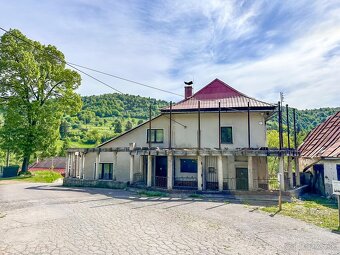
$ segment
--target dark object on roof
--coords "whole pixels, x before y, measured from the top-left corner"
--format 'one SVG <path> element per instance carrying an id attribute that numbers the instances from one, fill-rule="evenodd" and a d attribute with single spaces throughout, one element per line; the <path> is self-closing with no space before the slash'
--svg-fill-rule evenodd
<path id="1" fill-rule="evenodd" d="M 329 117 L 326 121 L 322 123 L 309 133 L 305 139 L 303 143 L 299 148 L 299 150 L 301 157 L 314 158 L 314 157 L 329 158 L 340 158 L 340 111 L 335 114 Z"/>
<path id="2" fill-rule="evenodd" d="M 267 110 L 272 111 L 277 106 L 257 100 L 246 95 L 229 86 L 229 85 L 218 79 L 215 79 L 203 88 L 197 92 L 189 98 L 187 98 L 172 106 L 172 111 L 176 112 L 177 111 L 197 111 L 198 107 L 198 101 L 200 101 L 200 107 L 202 111 L 206 110 L 209 111 L 218 110 L 220 101 L 222 110 L 247 110 L 248 102 L 251 110 Z M 169 112 L 169 107 L 160 110 L 163 112 Z"/>
<path id="3" fill-rule="evenodd" d="M 188 81 L 190 82 L 183 82 L 187 85 L 192 85 L 193 83 L 193 81 Z"/>
<path id="4" fill-rule="evenodd" d="M 48 158 L 33 164 L 29 168 L 29 170 L 32 169 L 36 170 L 41 169 L 65 169 L 66 167 L 66 158 L 64 157 L 56 157 L 52 158 Z"/>

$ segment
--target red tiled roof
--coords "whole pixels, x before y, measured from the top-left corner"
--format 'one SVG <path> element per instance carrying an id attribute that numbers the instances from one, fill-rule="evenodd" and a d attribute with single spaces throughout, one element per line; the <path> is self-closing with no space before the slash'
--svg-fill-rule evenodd
<path id="1" fill-rule="evenodd" d="M 248 101 L 251 108 L 267 108 L 274 109 L 275 107 L 274 105 L 257 100 L 253 98 L 249 97 L 233 88 L 219 79 L 215 79 L 203 88 L 197 92 L 191 97 L 183 100 L 173 106 L 172 109 L 174 111 L 189 110 L 193 110 L 198 109 L 198 101 L 200 101 L 200 109 L 217 109 L 220 101 L 221 105 L 221 108 L 244 108 L 248 107 Z M 169 111 L 169 106 L 161 110 L 164 111 Z"/>
<path id="2" fill-rule="evenodd" d="M 64 157 L 55 157 L 52 159 L 53 158 L 48 158 L 46 159 L 33 164 L 34 165 L 30 166 L 30 170 L 32 168 L 36 170 L 37 169 L 50 169 L 52 168 L 52 164 L 53 162 L 53 167 L 57 169 L 65 169 L 66 167 L 66 158 Z"/>
<path id="3" fill-rule="evenodd" d="M 340 111 L 330 117 L 324 122 L 322 123 L 309 133 L 304 142 L 299 148 L 299 152 L 301 153 L 301 157 L 314 158 L 312 157 L 340 158 Z"/>

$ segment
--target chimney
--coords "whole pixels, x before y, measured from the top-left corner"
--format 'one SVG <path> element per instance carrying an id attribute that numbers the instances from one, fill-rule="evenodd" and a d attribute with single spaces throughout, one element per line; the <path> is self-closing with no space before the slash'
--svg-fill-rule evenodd
<path id="1" fill-rule="evenodd" d="M 193 89 L 192 85 L 186 85 L 185 88 L 185 99 L 187 99 L 191 97 L 193 93 Z"/>

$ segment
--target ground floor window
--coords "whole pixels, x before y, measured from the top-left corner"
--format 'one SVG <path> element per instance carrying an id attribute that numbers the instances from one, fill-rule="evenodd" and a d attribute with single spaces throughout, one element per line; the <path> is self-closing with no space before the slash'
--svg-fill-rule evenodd
<path id="1" fill-rule="evenodd" d="M 339 180 L 340 182 L 340 164 L 338 164 L 336 165 L 337 175 L 337 180 Z"/>
<path id="2" fill-rule="evenodd" d="M 113 163 L 99 163 L 99 169 L 98 167 L 99 175 L 99 179 L 107 180 L 111 180 L 112 179 L 113 167 Z"/>
<path id="3" fill-rule="evenodd" d="M 197 173 L 197 160 L 195 159 L 180 159 L 180 168 L 181 172 L 192 173 Z"/>

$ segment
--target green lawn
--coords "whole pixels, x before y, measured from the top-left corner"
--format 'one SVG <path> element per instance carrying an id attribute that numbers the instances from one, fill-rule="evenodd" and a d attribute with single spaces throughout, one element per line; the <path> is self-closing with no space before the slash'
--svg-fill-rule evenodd
<path id="1" fill-rule="evenodd" d="M 47 183 L 51 183 L 55 181 L 60 178 L 63 178 L 61 174 L 56 172 L 50 171 L 36 171 L 31 173 L 33 174 L 30 176 L 19 176 L 7 178 L 0 178 L 0 185 L 1 183 L 1 182 L 7 180 L 11 180 L 27 182 L 34 182 Z"/>
<path id="2" fill-rule="evenodd" d="M 338 230 L 338 212 L 337 205 L 331 200 L 320 198 L 310 198 L 307 200 L 296 200 L 290 203 L 282 203 L 282 211 L 278 212 L 278 206 L 264 207 L 260 209 L 269 213 L 276 214 L 276 213 L 288 216 L 308 222 L 324 228 L 327 228 L 333 230 Z"/>

